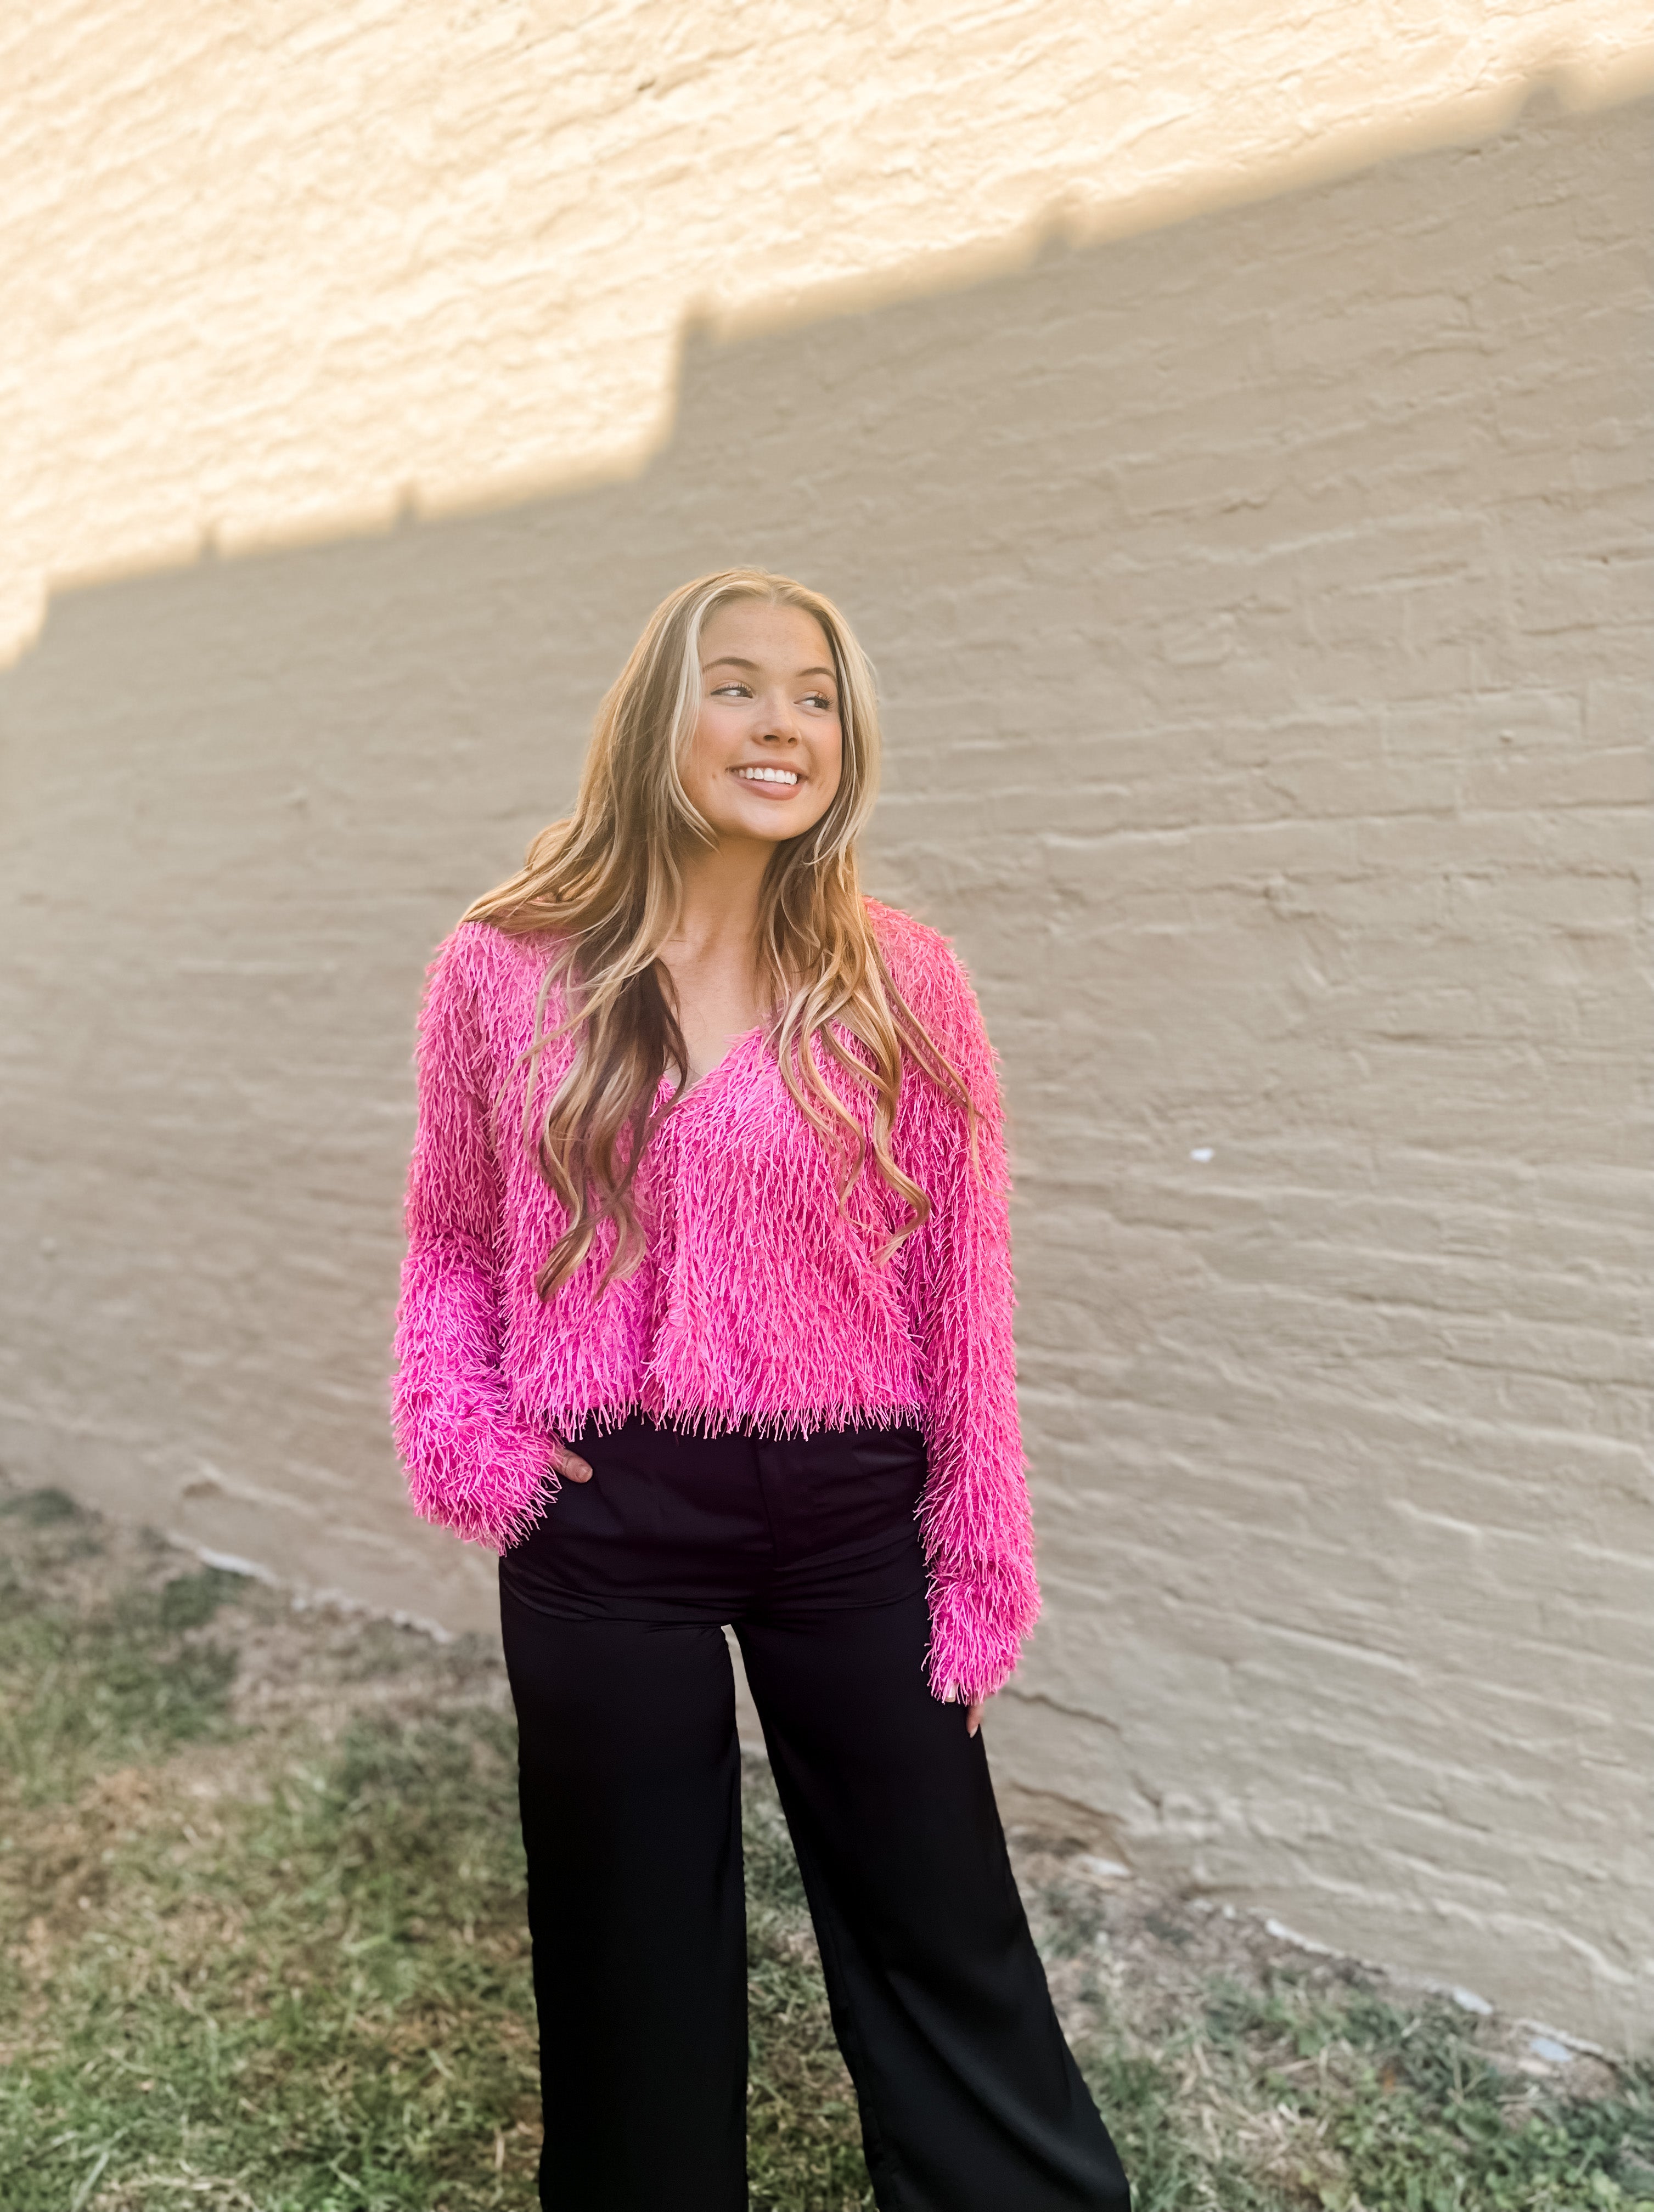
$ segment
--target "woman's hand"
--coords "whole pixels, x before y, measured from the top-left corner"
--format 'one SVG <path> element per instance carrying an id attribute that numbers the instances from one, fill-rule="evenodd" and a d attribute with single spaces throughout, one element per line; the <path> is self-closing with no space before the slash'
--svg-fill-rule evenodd
<path id="1" fill-rule="evenodd" d="M 966 1703 L 966 1729 L 968 1737 L 974 1737 L 978 1731 L 986 1701 L 980 1698 Z M 941 1701 L 946 1703 L 960 1703 L 954 1685 L 950 1681 L 944 1692 Z"/>
<path id="2" fill-rule="evenodd" d="M 584 1484 L 593 1479 L 593 1469 L 588 1463 L 574 1452 L 558 1438 L 553 1437 L 550 1464 L 553 1471 L 565 1480 Z"/>

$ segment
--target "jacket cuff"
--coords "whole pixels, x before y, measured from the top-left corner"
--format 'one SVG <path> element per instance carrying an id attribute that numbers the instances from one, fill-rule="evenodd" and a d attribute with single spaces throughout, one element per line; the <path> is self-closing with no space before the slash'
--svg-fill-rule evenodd
<path id="1" fill-rule="evenodd" d="M 1003 1686 L 1017 1664 L 1020 1644 L 1038 1616 L 1040 1598 L 1031 1571 L 982 1563 L 937 1563 L 933 1565 L 929 1595 L 931 1639 L 927 1668 L 930 1689 L 937 1698 L 967 1703 L 992 1695 Z"/>
<path id="2" fill-rule="evenodd" d="M 398 1423 L 411 1504 L 421 1516 L 502 1554 L 520 1541 L 543 1515 L 559 1487 L 550 1466 L 550 1437 L 528 1426 L 474 1414 L 459 1425 L 442 1425 L 439 1434 L 420 1433 L 424 1425 L 416 1417 Z"/>

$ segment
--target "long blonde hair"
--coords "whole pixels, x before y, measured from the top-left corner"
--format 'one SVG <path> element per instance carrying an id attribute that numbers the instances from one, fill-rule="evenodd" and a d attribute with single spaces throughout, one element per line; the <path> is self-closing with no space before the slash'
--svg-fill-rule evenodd
<path id="1" fill-rule="evenodd" d="M 738 568 L 693 580 L 659 605 L 598 713 L 573 814 L 538 833 L 519 872 L 475 902 L 464 916 L 517 936 L 546 933 L 555 940 L 535 1009 L 523 1136 L 569 1219 L 535 1277 L 538 1296 L 548 1299 L 581 1263 L 605 1217 L 617 1224 L 616 1246 L 599 1289 L 636 1267 L 644 1249 L 630 1189 L 650 1137 L 683 1095 L 690 1060 L 660 950 L 677 922 L 684 850 L 715 834 L 687 794 L 681 772 L 699 720 L 702 629 L 717 608 L 747 599 L 802 610 L 818 622 L 830 648 L 839 696 L 843 766 L 833 802 L 812 829 L 775 847 L 761 884 L 758 923 L 760 966 L 777 1009 L 764 1038 L 794 1101 L 836 1158 L 841 1212 L 860 1175 L 868 1144 L 859 1122 L 826 1083 L 812 1043 L 873 1092 L 872 1148 L 876 1171 L 910 1214 L 874 1256 L 882 1263 L 929 1217 L 927 1195 L 900 1167 L 889 1149 L 906 1055 L 964 1112 L 974 1155 L 976 1118 L 968 1089 L 900 995 L 880 953 L 859 887 L 855 845 L 876 798 L 880 741 L 873 670 L 843 617 L 828 599 L 790 578 Z M 575 1059 L 552 1096 L 537 1103 L 538 1064 L 546 1043 L 578 1030 Z M 548 1030 L 544 1015 L 553 984 L 562 988 L 564 1019 Z M 847 1050 L 829 1024 L 837 1023 L 861 1044 L 872 1066 Z M 669 1065 L 678 1071 L 678 1085 L 661 1108 L 654 1102 Z"/>

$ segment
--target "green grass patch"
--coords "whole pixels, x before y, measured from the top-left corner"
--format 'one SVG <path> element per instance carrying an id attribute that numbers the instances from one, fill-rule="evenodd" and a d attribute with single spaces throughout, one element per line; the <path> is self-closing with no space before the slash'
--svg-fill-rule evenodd
<path id="1" fill-rule="evenodd" d="M 88 2202 L 100 2212 L 198 2200 L 278 2212 L 453 2212 L 531 2204 L 538 2139 L 535 2051 L 510 1724 L 472 1713 L 404 1727 L 359 1721 L 325 1763 L 283 1774 L 266 1804 L 237 1808 L 210 1849 L 180 1848 L 170 1826 L 122 1850 L 109 1874 L 119 1911 L 76 1946 L 38 1995 L 28 2046 L 0 2076 L 0 2208 L 15 2212 Z M 784 2212 L 844 2212 L 872 2203 L 848 2081 L 833 2041 L 801 1889 L 774 1796 L 755 1776 L 746 1820 L 751 1910 L 753 2204 Z"/>
<path id="2" fill-rule="evenodd" d="M 55 1492 L 0 1505 L 0 2212 L 152 2212 L 194 2203 L 237 2212 L 530 2212 L 539 2139 L 536 2056 L 512 1732 L 494 1662 L 380 1625 L 295 1620 L 272 1595 L 209 1570 L 168 1573 L 163 1549 L 105 1562 L 97 1526 Z M 1076 2049 L 1132 2175 L 1137 2212 L 1654 2212 L 1654 2076 L 1621 2067 L 1610 2094 L 1584 2096 L 1527 2077 L 1481 2041 L 1485 2027 L 1445 2004 L 1396 2005 L 1354 1969 L 1266 1973 L 1243 1986 L 1203 1984 L 1174 2017 L 1139 2002 L 1134 1973 L 1104 1970 L 1121 1900 L 1063 1876 L 1029 1898 L 1047 1964 L 1077 2008 Z M 766 1769 L 749 1760 L 744 1784 L 751 2033 L 750 2148 L 754 2212 L 861 2212 L 872 2203 L 851 2086 L 835 2043 L 799 1873 Z M 277 1674 L 324 1674 L 327 1735 L 302 1711 L 237 1727 L 232 1710 L 238 1655 L 251 1635 L 282 1638 Z M 1175 1903 L 1141 1925 L 1183 1963 L 1188 1930 Z"/>
<path id="3" fill-rule="evenodd" d="M 133 1589 L 84 1613 L 61 1598 L 53 1601 L 9 1559 L 0 1566 L 0 1774 L 10 1801 L 26 1806 L 71 1797 L 95 1771 L 114 1766 L 155 1762 L 183 1743 L 225 1735 L 236 1661 L 233 1649 L 197 1634 L 243 1587 L 240 1578 L 210 1568 L 175 1575 L 157 1589 Z M 52 1509 L 25 1525 L 52 1527 L 65 1517 Z"/>
<path id="4" fill-rule="evenodd" d="M 1314 2151 L 1299 2173 L 1283 2176 L 1307 2203 L 1341 2212 L 1654 2212 L 1654 2069 L 1622 2068 L 1617 2094 L 1590 2098 L 1537 2093 L 1532 2081 L 1496 2065 L 1480 2050 L 1458 2008 L 1439 1999 L 1404 2009 L 1359 1984 L 1341 1998 L 1311 1992 L 1295 1978 L 1280 1975 L 1262 1991 L 1233 1988 L 1215 1993 L 1204 2024 L 1212 2047 L 1228 2055 L 1258 2103 L 1297 2118 L 1298 2140 Z"/>
<path id="5" fill-rule="evenodd" d="M 96 2186 L 98 2207 L 201 2201 L 297 2212 L 521 2205 L 535 2103 L 532 2015 L 509 1732 L 497 1718 L 473 1715 L 413 1727 L 357 1723 L 327 1764 L 282 1774 L 266 1803 L 235 1808 L 205 1848 L 163 1825 L 120 1850 L 108 1876 L 119 1907 L 69 1951 L 40 1991 L 30 2047 L 0 2077 L 0 2208 L 37 2212 Z"/>

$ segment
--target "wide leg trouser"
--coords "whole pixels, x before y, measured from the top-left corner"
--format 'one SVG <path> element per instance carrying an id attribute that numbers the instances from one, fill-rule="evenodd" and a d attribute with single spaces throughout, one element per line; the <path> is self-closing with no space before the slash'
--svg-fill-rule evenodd
<path id="1" fill-rule="evenodd" d="M 923 1677 L 929 1618 L 913 1510 L 925 1465 L 912 1429 L 826 1431 L 788 1443 L 678 1436 L 635 1417 L 620 1433 L 569 1438 L 596 1468 L 593 1482 L 564 1491 L 523 1549 L 501 1560 L 500 1605 L 517 1726 L 546 2138 L 538 2187 L 545 2212 L 745 2212 L 747 2008 L 739 1753 L 731 1663 L 720 1621 L 734 1623 L 818 1937 L 836 2033 L 855 2086 L 868 2168 L 881 2212 L 1128 2212 L 1126 2179 L 1061 2032 L 1006 1851 L 982 1735 L 967 1735 L 964 1708 L 935 1702 Z"/>
<path id="2" fill-rule="evenodd" d="M 735 1625 L 818 1936 L 836 2031 L 856 2087 L 869 2168 L 882 2212 L 1125 2212 L 1128 2193 L 1116 2156 L 1061 2033 L 1009 1865 L 981 1736 L 967 1736 L 964 1711 L 931 1698 L 921 1668 L 929 1625 L 922 1591 L 863 1607 L 754 1607 Z M 716 1623 L 551 1617 L 521 1602 L 502 1580 L 505 1650 L 520 1727 L 521 1792 L 547 2127 L 540 2190 L 547 2212 L 745 2212 L 745 1954 L 733 1687 L 727 1647 Z"/>

